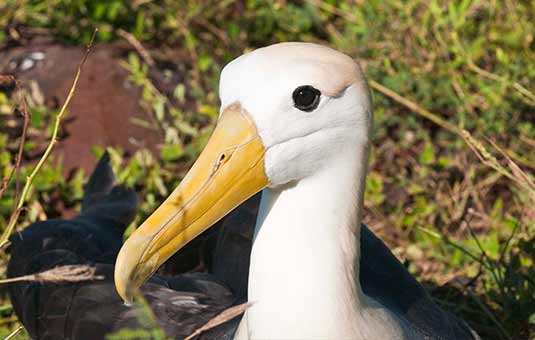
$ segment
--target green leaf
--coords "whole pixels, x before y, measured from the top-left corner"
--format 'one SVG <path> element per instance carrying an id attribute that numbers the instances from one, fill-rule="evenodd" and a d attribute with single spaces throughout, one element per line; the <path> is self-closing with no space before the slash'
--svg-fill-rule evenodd
<path id="1" fill-rule="evenodd" d="M 433 164 L 435 161 L 435 155 L 433 145 L 429 140 L 425 140 L 424 147 L 419 157 L 419 162 L 426 165 Z"/>
<path id="2" fill-rule="evenodd" d="M 177 160 L 184 154 L 184 150 L 182 146 L 178 144 L 166 144 L 162 149 L 160 153 L 161 158 L 166 161 L 173 161 Z"/>
<path id="3" fill-rule="evenodd" d="M 202 55 L 199 59 L 198 63 L 199 69 L 203 72 L 207 71 L 212 65 L 213 63 L 213 59 L 208 55 Z"/>

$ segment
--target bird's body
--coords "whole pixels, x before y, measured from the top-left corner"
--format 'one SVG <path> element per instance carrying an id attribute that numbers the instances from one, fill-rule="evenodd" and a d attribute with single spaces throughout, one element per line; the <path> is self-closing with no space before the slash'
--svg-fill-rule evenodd
<path id="1" fill-rule="evenodd" d="M 175 252 L 249 197 L 262 190 L 259 213 L 240 217 L 240 207 L 214 231 L 218 241 L 209 248 L 213 261 L 208 274 L 153 278 L 142 290 L 155 314 L 171 337 L 181 339 L 225 308 L 248 300 L 251 304 L 240 322 L 236 319 L 202 335 L 206 338 L 229 339 L 413 339 L 417 340 L 478 339 L 464 323 L 438 307 L 383 243 L 361 224 L 364 190 L 372 123 L 372 108 L 368 88 L 359 67 L 351 58 L 328 48 L 312 44 L 286 43 L 257 50 L 233 61 L 223 71 L 220 88 L 222 108 L 218 125 L 205 150 L 181 184 L 162 205 L 124 244 L 117 258 L 115 269 L 115 285 L 122 298 L 129 302 L 138 288 Z M 102 305 L 110 321 L 96 316 L 92 322 L 99 324 L 113 323 L 114 327 L 100 327 L 107 331 L 129 323 L 120 321 L 139 314 L 139 308 L 118 307 L 119 299 L 109 297 L 110 305 Z M 92 227 L 78 219 L 72 220 L 89 235 L 82 242 L 93 242 L 105 220 L 93 209 Z M 37 239 L 44 248 L 50 248 L 47 232 L 33 238 L 34 226 L 26 232 L 30 237 L 15 242 L 12 263 L 17 263 L 18 249 L 23 249 L 28 239 Z M 31 318 L 43 318 L 38 312 L 29 315 L 27 304 L 17 304 L 20 287 L 11 290 L 18 314 L 26 325 L 34 325 Z M 103 283 L 89 282 L 86 286 L 100 285 L 101 295 L 114 295 L 109 281 Z M 10 272 L 17 275 L 45 269 L 33 262 L 22 270 L 14 269 Z M 99 262 L 96 258 L 79 256 L 80 248 L 69 249 L 80 262 Z M 28 284 L 19 286 L 26 291 L 35 291 L 41 288 Z M 38 305 L 46 296 L 38 293 L 32 303 Z M 71 316 L 62 325 L 67 330 L 75 320 Z M 67 231 L 55 237 L 66 239 L 72 235 Z M 110 247 L 116 253 L 121 236 Z M 69 242 L 58 242 L 63 248 Z"/>

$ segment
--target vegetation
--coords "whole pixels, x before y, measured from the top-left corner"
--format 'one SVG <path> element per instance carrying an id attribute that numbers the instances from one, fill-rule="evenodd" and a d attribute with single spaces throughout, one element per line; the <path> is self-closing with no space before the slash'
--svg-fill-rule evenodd
<path id="1" fill-rule="evenodd" d="M 308 41 L 326 44 L 359 58 L 374 88 L 375 116 L 374 144 L 366 195 L 366 221 L 390 246 L 416 276 L 427 285 L 440 304 L 463 317 L 485 339 L 535 339 L 535 184 L 535 1 L 420 0 L 356 1 L 323 0 L 293 1 L 232 0 L 216 1 L 137 0 L 129 2 L 113 0 L 68 0 L 28 1 L 7 0 L 0 3 L 0 47 L 24 43 L 21 35 L 45 35 L 66 44 L 87 45 L 96 26 L 99 30 L 96 39 L 99 43 L 124 39 L 126 31 L 147 49 L 149 57 L 132 52 L 124 62 L 132 83 L 143 89 L 142 105 L 154 114 L 153 124 L 166 133 L 159 154 L 142 149 L 127 159 L 122 150 L 110 149 L 120 180 L 137 189 L 143 199 L 138 220 L 143 219 L 175 185 L 202 148 L 214 124 L 218 110 L 217 88 L 218 74 L 226 62 L 248 50 L 280 41 Z M 47 162 L 36 177 L 18 224 L 19 229 L 41 218 L 58 216 L 60 212 L 47 203 L 58 198 L 71 207 L 79 205 L 85 176 L 81 171 L 67 179 L 62 176 L 61 162 Z M 36 147 L 35 136 L 40 129 L 50 136 L 56 113 L 32 103 L 29 138 L 24 147 L 20 181 L 22 186 L 33 167 L 29 156 Z M 15 164 L 20 135 L 4 124 L 0 128 L 0 178 L 6 178 Z M 148 63 L 154 62 L 158 68 L 182 73 L 184 81 L 169 93 L 160 93 L 150 76 Z M 0 228 L 5 228 L 16 201 L 16 180 L 12 179 L 0 199 Z M 19 326 L 4 290 L 0 304 L 0 337 Z M 15 92 L 0 94 L 0 120 L 5 123 L 19 103 Z M 184 51 L 188 58 L 178 63 L 169 57 L 176 50 Z M 96 157 L 104 151 L 94 147 Z M 2 264 L 7 262 L 7 255 L 1 255 Z M 15 339 L 25 338 L 22 332 Z"/>

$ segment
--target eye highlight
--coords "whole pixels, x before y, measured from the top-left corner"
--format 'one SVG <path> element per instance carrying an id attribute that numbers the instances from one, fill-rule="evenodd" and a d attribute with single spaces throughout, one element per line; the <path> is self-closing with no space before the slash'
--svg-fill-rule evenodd
<path id="1" fill-rule="evenodd" d="M 317 108 L 319 104 L 320 100 L 321 92 L 317 89 L 309 85 L 303 85 L 305 86 L 300 86 L 295 89 L 292 96 L 294 102 L 294 106 L 301 111 L 310 112 Z"/>

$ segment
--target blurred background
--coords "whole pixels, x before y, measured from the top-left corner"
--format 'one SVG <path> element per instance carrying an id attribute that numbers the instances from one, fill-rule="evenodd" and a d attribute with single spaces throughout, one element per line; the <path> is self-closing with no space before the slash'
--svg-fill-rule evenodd
<path id="1" fill-rule="evenodd" d="M 214 126 L 219 106 L 217 93 L 219 73 L 228 61 L 254 48 L 284 41 L 309 41 L 331 46 L 359 60 L 371 83 L 375 107 L 375 127 L 365 206 L 365 222 L 387 243 L 395 254 L 426 287 L 441 306 L 463 317 L 485 339 L 535 339 L 535 184 L 535 0 L 446 1 L 438 0 L 339 1 L 335 0 L 282 1 L 240 0 L 209 1 L 145 0 L 124 1 L 106 0 L 4 0 L 0 2 L 0 76 L 0 135 L 0 229 L 5 230 L 27 177 L 42 156 L 54 131 L 54 121 L 71 87 L 78 66 L 95 28 L 99 30 L 72 100 L 58 130 L 58 143 L 34 179 L 16 226 L 18 230 L 37 220 L 72 216 L 78 211 L 85 179 L 104 150 L 109 150 L 120 181 L 134 188 L 142 198 L 137 222 L 143 220 L 179 181 L 203 147 Z M 0 286 L 0 339 L 19 326 L 4 286 Z M 0 255 L 0 277 L 5 277 L 5 266 L 10 254 L 3 249 Z M 23 134 L 21 166 L 17 167 L 17 155 Z M 29 113 L 25 129 L 24 105 Z M 27 339 L 23 331 L 13 339 Z"/>

